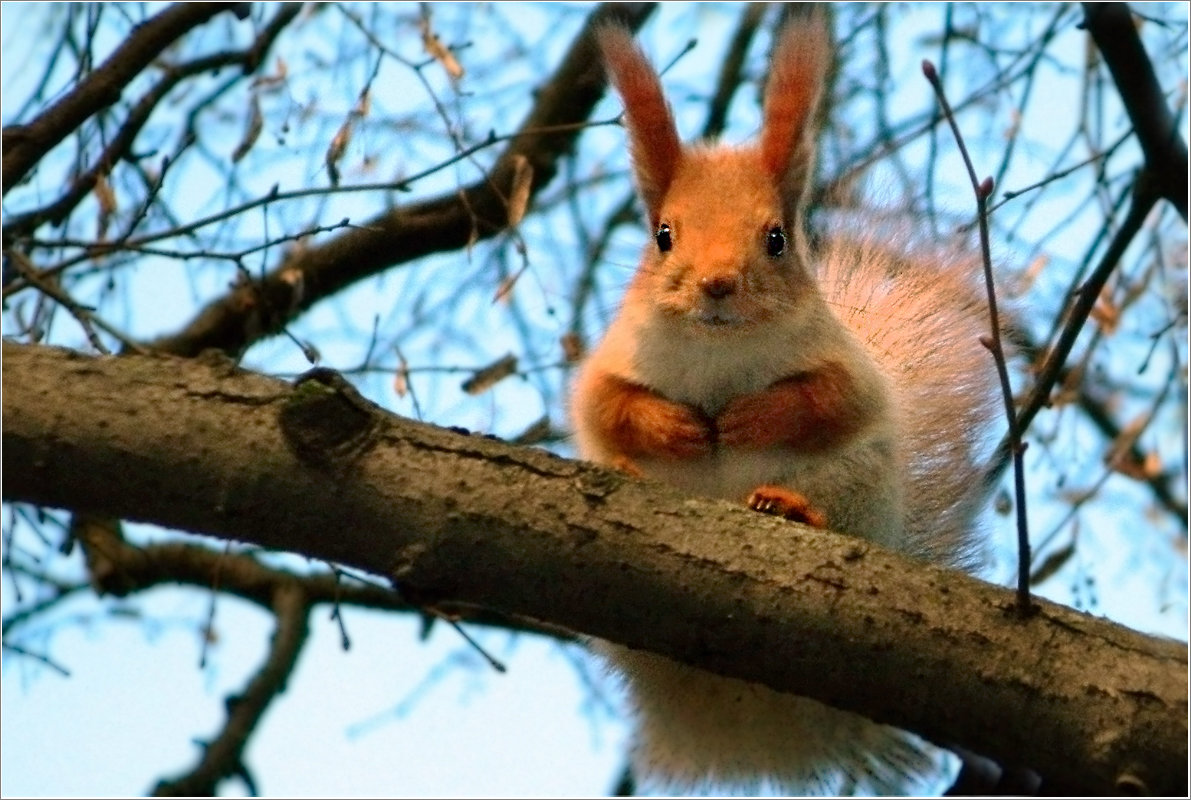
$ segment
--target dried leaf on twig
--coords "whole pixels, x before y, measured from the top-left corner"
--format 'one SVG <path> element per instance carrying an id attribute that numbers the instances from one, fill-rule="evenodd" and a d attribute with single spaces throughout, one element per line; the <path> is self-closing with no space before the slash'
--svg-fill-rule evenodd
<path id="1" fill-rule="evenodd" d="M 232 154 L 232 163 L 238 163 L 251 149 L 257 140 L 263 128 L 263 118 L 258 97 L 253 93 L 249 117 L 243 137 Z"/>
<path id="2" fill-rule="evenodd" d="M 361 92 L 355 105 L 333 138 L 328 148 L 325 158 L 325 162 L 332 185 L 338 185 L 340 174 L 338 166 L 350 142 L 355 124 L 358 120 L 367 116 L 370 110 L 370 87 L 366 86 Z"/>
<path id="3" fill-rule="evenodd" d="M 409 367 L 404 357 L 401 357 L 399 366 L 394 376 L 393 390 L 399 398 L 404 398 L 409 392 Z"/>
<path id="4" fill-rule="evenodd" d="M 478 370 L 462 384 L 463 390 L 469 394 L 476 395 L 483 393 L 500 381 L 516 372 L 517 368 L 517 357 L 512 354 L 507 354 L 497 361 Z"/>
<path id="5" fill-rule="evenodd" d="M 275 91 L 283 85 L 286 79 L 288 72 L 288 66 L 286 61 L 279 56 L 276 60 L 276 71 L 272 74 L 261 75 L 252 82 L 251 86 L 265 91 Z"/>
<path id="6" fill-rule="evenodd" d="M 464 70 L 449 48 L 444 45 L 436 33 L 432 30 L 428 12 L 423 7 L 423 15 L 420 24 L 424 48 L 428 55 L 441 65 L 452 81 L 458 81 L 464 76 Z"/>
<path id="7" fill-rule="evenodd" d="M 118 209 L 116 196 L 108 180 L 107 174 L 101 172 L 97 177 L 93 191 L 98 204 L 97 227 L 97 239 L 104 242 L 107 237 L 107 232 L 112 218 Z"/>
<path id="8" fill-rule="evenodd" d="M 534 174 L 534 170 L 528 159 L 522 154 L 518 153 L 513 158 L 514 172 L 508 204 L 508 222 L 510 227 L 516 227 L 523 218 L 527 209 Z"/>

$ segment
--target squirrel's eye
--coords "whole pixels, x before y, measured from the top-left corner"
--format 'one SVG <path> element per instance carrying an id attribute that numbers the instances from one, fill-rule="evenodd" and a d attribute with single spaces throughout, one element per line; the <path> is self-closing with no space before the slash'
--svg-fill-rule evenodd
<path id="1" fill-rule="evenodd" d="M 671 230 L 668 224 L 663 223 L 659 227 L 655 235 L 655 239 L 658 247 L 661 252 L 666 252 L 670 251 L 672 247 Z"/>
<path id="2" fill-rule="evenodd" d="M 766 238 L 766 246 L 769 257 L 779 257 L 784 251 L 786 243 L 786 237 L 784 232 L 780 226 L 774 226 L 767 231 Z"/>

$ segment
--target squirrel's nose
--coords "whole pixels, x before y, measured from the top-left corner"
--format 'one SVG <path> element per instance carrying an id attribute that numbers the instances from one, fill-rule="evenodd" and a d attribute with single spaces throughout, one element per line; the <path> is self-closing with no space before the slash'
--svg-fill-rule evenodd
<path id="1" fill-rule="evenodd" d="M 722 274 L 701 277 L 698 282 L 700 288 L 705 295 L 713 299 L 722 299 L 736 293 L 739 287 L 739 276 L 735 274 L 720 273 Z"/>

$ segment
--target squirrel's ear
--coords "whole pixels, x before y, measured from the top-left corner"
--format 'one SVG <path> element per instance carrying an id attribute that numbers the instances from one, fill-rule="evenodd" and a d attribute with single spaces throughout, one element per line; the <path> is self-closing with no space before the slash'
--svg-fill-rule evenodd
<path id="1" fill-rule="evenodd" d="M 815 14 L 808 19 L 788 23 L 781 32 L 774 50 L 764 98 L 764 121 L 760 139 L 763 166 L 780 188 L 783 198 L 794 207 L 799 206 L 811 174 L 814 156 L 814 132 L 812 128 L 826 73 L 830 63 L 830 34 L 822 14 Z"/>
<path id="2" fill-rule="evenodd" d="M 614 26 L 601 28 L 597 35 L 600 48 L 610 81 L 622 98 L 625 108 L 625 124 L 630 140 L 630 150 L 639 190 L 653 227 L 658 224 L 661 203 L 674 175 L 681 153 L 681 146 L 672 114 L 664 98 L 659 77 L 626 29 Z"/>

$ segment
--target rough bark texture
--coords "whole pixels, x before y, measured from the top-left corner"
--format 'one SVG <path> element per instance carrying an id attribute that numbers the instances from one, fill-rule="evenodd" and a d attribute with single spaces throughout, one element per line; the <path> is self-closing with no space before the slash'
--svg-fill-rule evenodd
<path id="1" fill-rule="evenodd" d="M 3 344 L 3 499 L 119 516 L 305 554 L 392 577 L 408 599 L 442 605 L 470 605 L 536 618 L 818 699 L 1039 772 L 1052 790 L 1081 794 L 1115 793 L 1138 787 L 1160 795 L 1187 793 L 1187 649 L 1045 601 L 1028 621 L 1012 613 L 1012 593 L 952 572 L 912 563 L 860 541 L 769 518 L 728 503 L 697 499 L 590 465 L 398 418 L 372 406 L 327 372 L 293 385 L 239 370 L 228 362 L 133 356 L 93 359 L 57 349 Z"/>

